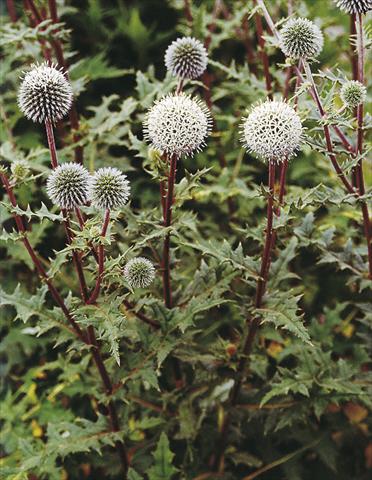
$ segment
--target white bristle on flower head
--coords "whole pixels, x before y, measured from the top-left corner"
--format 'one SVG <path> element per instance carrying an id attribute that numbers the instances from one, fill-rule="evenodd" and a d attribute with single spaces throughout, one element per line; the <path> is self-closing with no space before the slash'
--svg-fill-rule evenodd
<path id="1" fill-rule="evenodd" d="M 72 89 L 70 84 L 64 75 L 62 70 L 45 62 L 41 64 L 32 65 L 32 68 L 25 74 L 20 87 L 18 95 L 18 104 L 20 109 L 25 115 L 30 120 L 41 123 L 47 121 L 54 123 L 63 118 L 69 111 L 72 105 L 73 95 Z"/>
<path id="2" fill-rule="evenodd" d="M 264 161 L 268 161 L 281 162 L 294 156 L 299 147 L 302 136 L 302 126 L 300 118 L 294 109 L 284 101 L 274 101 L 268 100 L 253 108 L 248 117 L 244 119 L 242 126 L 242 141 L 248 151 L 256 155 Z"/>
<path id="3" fill-rule="evenodd" d="M 206 138 L 210 132 L 212 123 L 210 113 L 204 103 L 185 94 L 170 94 L 157 101 L 149 111 L 144 122 L 144 135 L 147 141 L 151 143 L 153 148 L 157 149 L 164 153 L 177 156 L 190 155 L 201 150 L 205 145 Z"/>
<path id="4" fill-rule="evenodd" d="M 88 198 L 88 193 L 90 178 L 89 172 L 82 166 L 76 163 L 64 163 L 53 170 L 49 176 L 47 182 L 47 193 L 49 197 L 54 204 L 66 209 L 72 209 L 86 203 Z"/>
<path id="5" fill-rule="evenodd" d="M 130 185 L 126 175 L 122 173 L 119 169 L 111 167 L 104 167 L 97 170 L 91 178 L 89 190 L 89 198 L 93 206 L 97 208 L 110 210 L 122 207 L 126 204 L 130 195 Z"/>
<path id="6" fill-rule="evenodd" d="M 198 40 L 192 37 L 183 37 L 172 42 L 168 47 L 165 54 L 165 64 L 168 71 L 172 73 L 172 75 L 182 78 L 195 79 L 201 76 L 207 68 L 208 60 L 208 54 L 203 44 Z"/>
<path id="7" fill-rule="evenodd" d="M 307 19 L 301 18 L 292 18 L 285 23 L 280 32 L 280 48 L 287 57 L 297 59 L 301 58 L 310 59 L 317 57 L 322 50 L 324 41 L 322 32 L 315 23 Z"/>
<path id="8" fill-rule="evenodd" d="M 341 88 L 340 93 L 341 98 L 343 102 L 346 106 L 350 108 L 354 108 L 361 104 L 365 101 L 367 93 L 367 89 L 362 83 L 358 81 L 351 80 L 344 83 Z"/>
<path id="9" fill-rule="evenodd" d="M 350 14 L 357 14 L 355 13 L 365 14 L 369 11 L 372 10 L 372 0 L 334 0 L 337 6 L 343 11 Z"/>
<path id="10" fill-rule="evenodd" d="M 146 288 L 151 284 L 155 277 L 155 269 L 151 261 L 143 257 L 137 257 L 128 261 L 124 269 L 124 276 L 129 285 L 133 288 Z"/>

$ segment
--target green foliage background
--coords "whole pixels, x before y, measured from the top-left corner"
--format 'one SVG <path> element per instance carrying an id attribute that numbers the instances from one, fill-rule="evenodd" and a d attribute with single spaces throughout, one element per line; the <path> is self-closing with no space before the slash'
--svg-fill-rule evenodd
<path id="1" fill-rule="evenodd" d="M 239 141 L 239 122 L 246 109 L 266 95 L 253 18 L 248 18 L 248 41 L 252 42 L 254 62 L 247 68 L 242 21 L 253 9 L 252 1 L 225 1 L 232 17 L 217 21 L 209 49 L 213 132 L 205 150 L 193 158 L 183 159 L 178 170 L 175 215 L 172 230 L 173 283 L 176 307 L 169 311 L 163 306 L 160 270 L 152 287 L 131 292 L 121 273 L 126 260 L 136 255 L 148 256 L 157 266 L 163 237 L 159 192 L 160 166 L 142 139 L 142 119 L 154 100 L 175 88 L 176 80 L 166 74 L 162 58 L 169 42 L 181 35 L 191 34 L 202 40 L 208 36 L 214 1 L 193 1 L 193 25 L 186 21 L 181 0 L 86 1 L 57 2 L 62 23 L 57 34 L 47 21 L 43 29 L 30 27 L 25 12 L 18 7 L 19 21 L 13 25 L 3 10 L 2 24 L 1 159 L 6 167 L 23 158 L 32 172 L 15 187 L 21 209 L 28 210 L 29 237 L 81 325 L 95 325 L 105 353 L 105 362 L 116 386 L 113 396 L 119 410 L 122 430 L 115 434 L 108 430 L 104 406 L 107 402 L 87 348 L 74 338 L 37 276 L 15 230 L 6 198 L 0 205 L 3 228 L 0 241 L 2 286 L 0 292 L 2 329 L 1 372 L 4 378 L 1 394 L 2 452 L 0 467 L 6 479 L 80 479 L 123 478 L 113 445 L 118 438 L 124 438 L 133 459 L 129 479 L 202 479 L 215 446 L 240 353 L 234 351 L 244 336 L 246 317 L 255 314 L 253 302 L 265 227 L 266 166 L 245 153 Z M 250 363 L 248 376 L 229 431 L 224 472 L 218 478 L 241 479 L 268 465 L 260 479 L 366 480 L 371 465 L 369 376 L 370 362 L 371 281 L 367 278 L 366 246 L 358 202 L 344 193 L 326 155 L 321 125 L 310 96 L 301 88 L 298 109 L 307 129 L 307 143 L 290 165 L 285 205 L 275 225 L 277 238 L 262 315 L 263 323 Z M 126 172 L 132 184 L 132 200 L 111 225 L 104 290 L 97 307 L 82 306 L 69 248 L 65 248 L 61 217 L 45 194 L 45 182 L 50 166 L 44 130 L 23 118 L 16 104 L 19 76 L 26 66 L 42 59 L 39 40 L 49 40 L 51 33 L 63 41 L 80 119 L 80 145 L 84 147 L 84 165 L 91 170 L 110 165 Z M 317 79 L 328 112 L 341 105 L 337 93 L 344 77 L 351 78 L 348 35 L 349 19 L 328 0 L 294 1 L 295 13 L 316 20 L 325 32 L 325 47 L 314 69 L 323 72 Z M 267 37 L 271 71 L 279 98 L 285 77 L 283 56 Z M 60 161 L 74 160 L 72 133 L 67 120 L 57 128 Z M 86 238 L 93 239 L 102 218 L 86 207 L 91 219 L 82 233 L 77 232 L 76 245 L 87 252 Z M 161 324 L 160 331 L 151 330 L 124 305 L 124 299 Z M 174 357 L 181 362 L 186 386 L 175 390 L 172 369 Z M 276 22 L 286 16 L 286 1 L 267 1 Z M 355 141 L 355 121 L 346 114 L 336 119 Z M 187 83 L 186 91 L 209 97 L 201 81 Z M 345 169 L 350 171 L 353 162 L 339 144 L 336 149 Z M 93 286 L 97 266 L 87 259 L 88 281 Z M 371 169 L 365 168 L 366 186 L 372 183 Z"/>

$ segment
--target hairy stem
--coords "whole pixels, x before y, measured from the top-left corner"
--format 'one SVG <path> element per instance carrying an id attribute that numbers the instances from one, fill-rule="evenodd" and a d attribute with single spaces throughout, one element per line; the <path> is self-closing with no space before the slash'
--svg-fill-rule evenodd
<path id="1" fill-rule="evenodd" d="M 104 245 L 100 244 L 98 248 L 98 272 L 95 286 L 86 304 L 94 304 L 99 296 L 100 291 L 103 277 L 104 273 Z M 105 212 L 103 224 L 101 234 L 102 240 L 106 236 L 107 230 L 109 224 L 110 216 L 110 211 L 108 208 Z"/>

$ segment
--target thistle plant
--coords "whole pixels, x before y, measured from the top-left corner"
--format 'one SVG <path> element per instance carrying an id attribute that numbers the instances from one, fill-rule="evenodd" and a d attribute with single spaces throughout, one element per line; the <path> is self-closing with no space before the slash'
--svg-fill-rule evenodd
<path id="1" fill-rule="evenodd" d="M 1 363 L 6 379 L 1 388 L 1 474 L 8 479 L 106 478 L 111 480 L 300 478 L 306 480 L 316 471 L 317 480 L 367 478 L 372 457 L 368 434 L 371 421 L 367 374 L 370 353 L 369 328 L 372 263 L 368 129 L 366 61 L 370 44 L 367 25 L 370 1 L 303 0 L 275 2 L 171 1 L 133 2 L 127 9 L 115 3 L 103 12 L 79 7 L 59 11 L 57 0 L 16 2 L 8 0 L 9 20 L 2 16 L 2 71 L 6 88 L 0 91 L 2 199 L 0 315 L 2 336 Z"/>
<path id="2" fill-rule="evenodd" d="M 162 199 L 163 221 L 164 228 L 172 225 L 172 207 L 174 200 L 174 187 L 176 178 L 177 162 L 181 156 L 190 156 L 200 151 L 205 145 L 205 141 L 211 129 L 211 118 L 208 110 L 200 100 L 181 93 L 171 94 L 156 102 L 147 114 L 144 124 L 144 136 L 153 149 L 160 150 L 169 164 L 169 170 L 166 188 L 161 180 L 160 191 Z M 162 265 L 163 271 L 163 285 L 164 301 L 167 308 L 172 308 L 172 292 L 170 280 L 170 236 L 169 233 L 164 240 Z"/>

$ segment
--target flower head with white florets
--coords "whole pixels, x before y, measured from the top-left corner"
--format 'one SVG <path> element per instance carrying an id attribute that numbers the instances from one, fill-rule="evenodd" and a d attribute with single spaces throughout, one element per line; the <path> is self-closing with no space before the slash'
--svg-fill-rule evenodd
<path id="1" fill-rule="evenodd" d="M 351 80 L 344 83 L 341 88 L 340 93 L 341 98 L 345 106 L 349 108 L 354 108 L 361 104 L 365 102 L 367 91 L 366 87 L 358 81 Z"/>
<path id="2" fill-rule="evenodd" d="M 254 154 L 264 161 L 281 162 L 294 156 L 300 145 L 303 131 L 301 121 L 298 115 L 294 109 L 284 101 L 273 101 L 269 100 L 260 104 L 252 109 L 247 118 L 244 119 L 242 126 L 242 141 L 249 152 Z"/>
<path id="3" fill-rule="evenodd" d="M 91 178 L 89 189 L 89 198 L 93 206 L 97 208 L 110 210 L 122 207 L 127 203 L 130 193 L 130 185 L 126 175 L 122 173 L 119 169 L 111 167 L 107 167 L 97 170 Z"/>
<path id="4" fill-rule="evenodd" d="M 198 40 L 192 37 L 183 37 L 172 42 L 168 47 L 165 54 L 165 64 L 168 71 L 172 73 L 172 75 L 182 78 L 195 79 L 201 76 L 206 69 L 208 61 L 208 54 L 203 44 Z"/>
<path id="5" fill-rule="evenodd" d="M 284 54 L 288 57 L 296 59 L 302 58 L 307 59 L 312 59 L 318 56 L 322 50 L 324 41 L 322 33 L 315 23 L 307 19 L 301 18 L 292 18 L 285 23 L 280 32 L 280 47 Z"/>
<path id="6" fill-rule="evenodd" d="M 184 94 L 170 94 L 155 103 L 148 113 L 144 122 L 144 135 L 147 141 L 150 142 L 152 147 L 170 155 L 176 155 L 179 157 L 183 155 L 190 155 L 201 150 L 205 145 L 205 141 L 211 129 L 211 117 L 208 109 L 201 101 Z"/>
<path id="7" fill-rule="evenodd" d="M 153 281 L 155 277 L 155 269 L 151 261 L 143 257 L 137 257 L 128 261 L 124 269 L 124 276 L 131 288 L 145 288 L 149 286 Z"/>
<path id="8" fill-rule="evenodd" d="M 54 123 L 63 118 L 69 111 L 72 104 L 73 94 L 72 89 L 70 84 L 64 75 L 62 70 L 45 62 L 41 64 L 32 65 L 32 68 L 25 74 L 20 87 L 18 97 L 18 104 L 20 109 L 30 121 L 41 123 L 47 121 Z"/>
<path id="9" fill-rule="evenodd" d="M 372 0 L 334 0 L 337 6 L 343 11 L 350 14 L 357 14 L 355 13 L 365 14 L 369 11 L 372 10 Z"/>
<path id="10" fill-rule="evenodd" d="M 88 191 L 90 179 L 90 174 L 84 167 L 76 163 L 64 163 L 54 169 L 47 179 L 47 193 L 53 203 L 54 204 L 66 209 L 72 209 L 86 203 L 88 199 Z"/>

